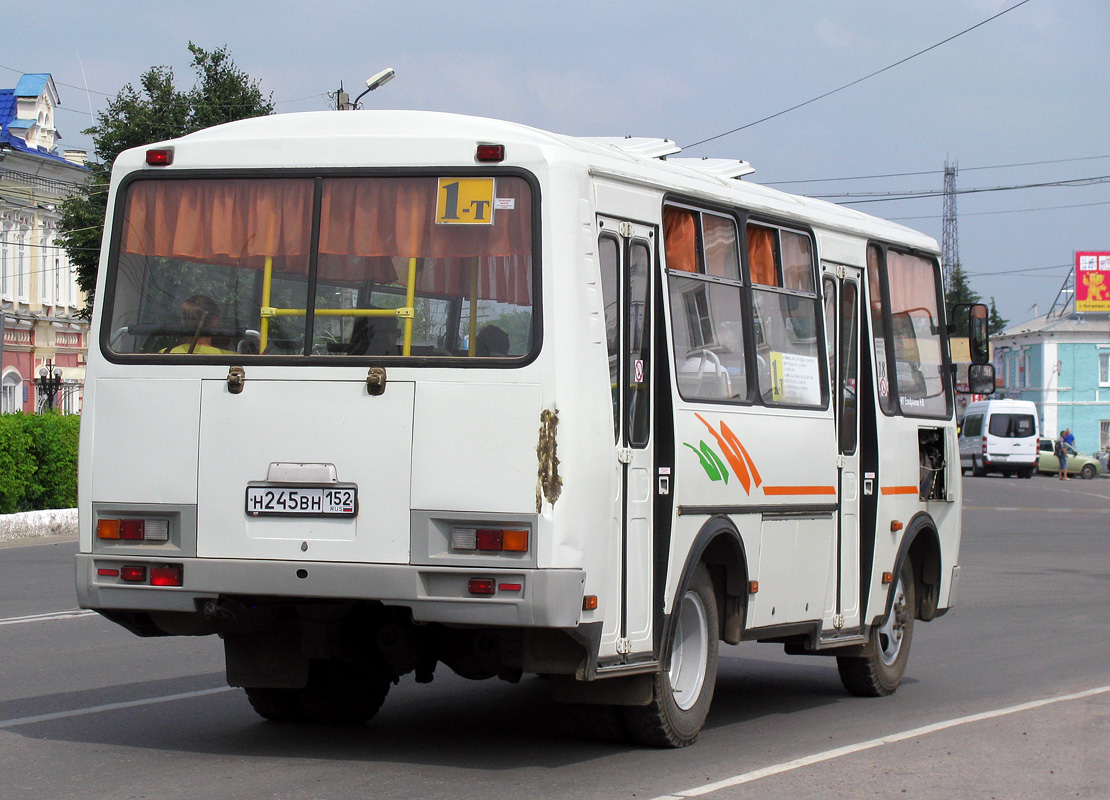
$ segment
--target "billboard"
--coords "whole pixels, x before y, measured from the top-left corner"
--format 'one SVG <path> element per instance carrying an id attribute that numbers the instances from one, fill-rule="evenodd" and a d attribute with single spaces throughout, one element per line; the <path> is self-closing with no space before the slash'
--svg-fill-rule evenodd
<path id="1" fill-rule="evenodd" d="M 1075 311 L 1080 312 L 1110 312 L 1110 251 L 1076 251 L 1075 271 Z"/>

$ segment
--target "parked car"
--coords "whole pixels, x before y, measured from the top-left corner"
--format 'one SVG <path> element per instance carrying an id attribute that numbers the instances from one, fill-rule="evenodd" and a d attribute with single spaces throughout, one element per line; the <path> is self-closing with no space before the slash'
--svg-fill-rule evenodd
<path id="1" fill-rule="evenodd" d="M 1067 459 L 1067 472 L 1069 476 L 1078 475 L 1085 479 L 1092 479 L 1103 470 L 1097 457 L 1082 455 L 1073 449 L 1069 453 Z M 1055 439 L 1039 439 L 1038 471 L 1042 473 L 1057 474 L 1059 470 L 1059 460 L 1054 453 L 1055 449 Z"/>

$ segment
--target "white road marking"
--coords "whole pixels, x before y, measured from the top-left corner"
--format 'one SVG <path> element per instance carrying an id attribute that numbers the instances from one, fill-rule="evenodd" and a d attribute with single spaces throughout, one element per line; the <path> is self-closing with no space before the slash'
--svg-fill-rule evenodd
<path id="1" fill-rule="evenodd" d="M 882 746 L 896 743 L 945 730 L 954 727 L 1030 710 L 1057 703 L 1085 698 L 1110 691 L 1110 686 L 1103 686 L 1068 695 L 1046 698 L 995 710 L 952 719 L 807 756 L 734 776 L 709 784 L 658 797 L 653 800 L 679 800 L 683 798 L 696 797 L 782 773 Z"/>
<path id="2" fill-rule="evenodd" d="M 188 699 L 232 691 L 234 687 L 227 686 L 138 700 L 113 703 L 96 706 L 18 718 L 0 721 L 0 729 L 79 716 L 180 700 Z"/>
<path id="3" fill-rule="evenodd" d="M 68 611 L 56 612 L 0 619 L 0 626 L 28 623 L 42 622 L 54 620 L 76 618 L 96 615 L 97 611 L 74 609 Z"/>

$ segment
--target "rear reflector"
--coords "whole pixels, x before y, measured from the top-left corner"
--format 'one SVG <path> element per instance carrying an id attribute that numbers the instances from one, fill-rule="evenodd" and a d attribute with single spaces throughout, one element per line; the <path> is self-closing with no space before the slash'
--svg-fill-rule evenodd
<path id="1" fill-rule="evenodd" d="M 150 582 L 152 586 L 183 586 L 183 569 L 181 565 L 165 565 L 159 566 L 151 567 L 150 574 Z"/>
<path id="2" fill-rule="evenodd" d="M 173 148 L 165 148 L 163 149 L 151 149 L 146 152 L 146 164 L 154 166 L 164 166 L 173 164 Z"/>
<path id="3" fill-rule="evenodd" d="M 483 595 L 492 595 L 495 591 L 495 583 L 493 579 L 488 579 L 470 578 L 468 584 L 468 590 L 470 594 Z"/>
<path id="4" fill-rule="evenodd" d="M 121 580 L 129 582 L 146 582 L 146 566 L 123 566 L 120 571 L 120 576 Z"/>
<path id="5" fill-rule="evenodd" d="M 107 577 L 118 577 L 120 573 L 118 569 L 106 568 L 99 568 L 97 571 L 98 576 Z"/>
<path id="6" fill-rule="evenodd" d="M 522 584 L 518 583 L 501 583 L 497 585 L 499 591 L 510 592 L 518 592 L 522 590 Z"/>

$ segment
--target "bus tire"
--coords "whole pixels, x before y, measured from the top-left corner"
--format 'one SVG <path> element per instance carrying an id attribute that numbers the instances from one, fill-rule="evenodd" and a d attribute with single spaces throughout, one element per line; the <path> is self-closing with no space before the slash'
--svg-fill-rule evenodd
<path id="1" fill-rule="evenodd" d="M 911 645 L 916 604 L 914 577 L 911 562 L 906 558 L 893 588 L 894 598 L 890 612 L 883 623 L 872 628 L 867 656 L 837 656 L 837 664 L 842 684 L 852 695 L 873 697 L 890 695 L 898 688 L 905 671 Z"/>
<path id="2" fill-rule="evenodd" d="M 388 678 L 373 674 L 351 663 L 335 659 L 313 661 L 310 666 L 308 682 L 304 688 L 246 688 L 247 697 L 254 710 L 265 719 L 277 722 L 312 722 L 343 725 L 359 725 L 371 719 L 382 706 L 390 685 Z"/>
<path id="3" fill-rule="evenodd" d="M 690 745 L 695 741 L 705 721 L 712 701 L 717 673 L 719 630 L 717 604 L 712 580 L 704 564 L 699 564 L 695 569 L 678 607 L 670 656 L 670 670 L 656 672 L 653 678 L 654 689 L 652 702 L 646 706 L 631 706 L 623 708 L 629 735 L 634 742 L 647 746 L 676 748 Z"/>
<path id="4" fill-rule="evenodd" d="M 383 674 L 376 674 L 350 662 L 337 659 L 313 660 L 310 666 L 308 683 L 302 691 L 301 705 L 309 721 L 328 724 L 355 725 L 364 723 L 373 717 L 382 706 L 390 686 L 390 680 Z"/>
<path id="5" fill-rule="evenodd" d="M 302 710 L 300 702 L 301 689 L 248 687 L 244 689 L 251 707 L 264 719 L 275 722 L 298 722 L 305 721 L 307 717 Z"/>

